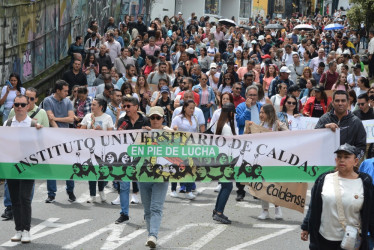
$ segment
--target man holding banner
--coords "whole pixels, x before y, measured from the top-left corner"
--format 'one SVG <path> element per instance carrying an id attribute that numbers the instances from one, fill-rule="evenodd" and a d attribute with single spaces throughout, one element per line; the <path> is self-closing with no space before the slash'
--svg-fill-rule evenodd
<path id="1" fill-rule="evenodd" d="M 349 101 L 348 103 L 349 97 L 346 91 L 339 90 L 334 92 L 332 106 L 333 104 L 333 110 L 323 115 L 319 120 L 315 128 L 317 129 L 322 128 L 329 128 L 333 131 L 340 127 L 340 144 L 348 143 L 356 147 L 360 150 L 360 153 L 358 154 L 359 158 L 363 157 L 366 149 L 366 132 L 364 127 L 360 119 L 353 115 L 348 109 Z"/>
<path id="2" fill-rule="evenodd" d="M 34 184 L 34 180 L 7 179 L 8 186 L 11 200 L 12 204 L 12 210 L 16 227 L 16 234 L 11 239 L 11 241 L 16 242 L 20 241 L 23 243 L 29 243 L 31 240 L 30 234 L 31 220 L 31 200 Z M 14 108 L 15 116 L 5 121 L 3 126 L 18 127 L 32 127 L 41 128 L 42 126 L 35 121 L 30 118 L 27 114 L 28 107 L 29 105 L 29 101 L 27 97 L 23 95 L 18 95 L 14 101 Z"/>

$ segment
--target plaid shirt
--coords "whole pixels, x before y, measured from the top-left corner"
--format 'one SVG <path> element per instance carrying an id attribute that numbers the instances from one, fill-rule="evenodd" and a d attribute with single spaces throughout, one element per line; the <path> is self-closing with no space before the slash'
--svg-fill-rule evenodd
<path id="1" fill-rule="evenodd" d="M 325 47 L 324 48 L 326 56 L 328 55 L 331 50 L 333 41 L 331 39 L 329 43 L 327 40 L 323 40 L 321 44 Z"/>
<path id="2" fill-rule="evenodd" d="M 93 101 L 92 97 L 88 96 L 85 101 L 80 101 L 82 100 L 77 99 L 74 106 L 75 110 L 75 114 L 78 118 L 79 117 L 83 118 L 86 114 L 91 113 L 91 109 L 92 99 Z"/>

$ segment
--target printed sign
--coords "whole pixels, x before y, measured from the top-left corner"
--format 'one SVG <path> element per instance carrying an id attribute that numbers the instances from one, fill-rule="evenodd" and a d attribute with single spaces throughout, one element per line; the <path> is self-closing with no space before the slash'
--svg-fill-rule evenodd
<path id="1" fill-rule="evenodd" d="M 367 136 L 367 143 L 374 143 L 374 120 L 366 120 L 362 121 L 362 122 L 365 128 Z"/>
<path id="2" fill-rule="evenodd" d="M 161 130 L 105 131 L 46 128 L 39 129 L 25 128 L 1 127 L 0 140 L 0 179 L 109 180 L 137 181 L 146 182 L 165 182 L 221 181 L 254 182 L 262 181 L 275 182 L 312 182 L 322 173 L 334 169 L 334 151 L 339 145 L 339 132 L 334 133 L 327 129 L 299 131 L 273 132 L 249 135 L 231 136 L 221 136 L 206 134 L 179 132 L 170 132 Z"/>

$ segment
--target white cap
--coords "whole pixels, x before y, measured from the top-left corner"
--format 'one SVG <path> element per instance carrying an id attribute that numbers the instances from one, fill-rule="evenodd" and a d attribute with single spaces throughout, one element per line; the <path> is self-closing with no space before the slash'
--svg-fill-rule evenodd
<path id="1" fill-rule="evenodd" d="M 182 12 L 178 12 L 178 15 L 183 15 Z"/>
<path id="2" fill-rule="evenodd" d="M 211 63 L 210 65 L 210 69 L 213 68 L 217 68 L 217 64 L 215 63 Z"/>
<path id="3" fill-rule="evenodd" d="M 262 35 L 261 34 L 258 38 L 259 42 L 261 40 L 264 40 L 266 38 Z"/>
<path id="4" fill-rule="evenodd" d="M 196 51 L 192 48 L 189 48 L 185 51 L 189 54 L 194 54 L 195 52 Z"/>
<path id="5" fill-rule="evenodd" d="M 256 27 L 255 26 L 251 26 L 251 29 L 256 29 Z"/>
<path id="6" fill-rule="evenodd" d="M 282 68 L 281 66 L 280 73 L 291 73 L 291 72 L 288 68 L 287 66 L 283 66 Z"/>
<path id="7" fill-rule="evenodd" d="M 251 44 L 257 44 L 257 41 L 253 40 L 252 39 Z"/>

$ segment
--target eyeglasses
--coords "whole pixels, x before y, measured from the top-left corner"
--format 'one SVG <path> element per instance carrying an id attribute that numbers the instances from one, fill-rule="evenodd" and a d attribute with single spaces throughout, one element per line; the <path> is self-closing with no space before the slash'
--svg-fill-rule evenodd
<path id="1" fill-rule="evenodd" d="M 129 105 L 123 105 L 123 108 L 131 108 L 129 107 L 134 106 L 136 105 L 131 105 L 127 104 Z"/>
<path id="2" fill-rule="evenodd" d="M 363 106 L 367 103 L 357 103 L 358 106 Z"/>
<path id="3" fill-rule="evenodd" d="M 238 88 L 240 87 L 234 89 L 238 90 L 241 90 L 243 88 Z"/>
<path id="4" fill-rule="evenodd" d="M 296 105 L 298 103 L 294 102 L 291 102 L 287 101 L 287 104 L 292 105 Z"/>
<path id="5" fill-rule="evenodd" d="M 231 78 L 223 78 L 226 80 L 231 80 Z"/>
<path id="6" fill-rule="evenodd" d="M 33 97 L 29 97 L 27 98 L 31 101 L 34 101 L 36 99 Z"/>
<path id="7" fill-rule="evenodd" d="M 158 120 L 161 120 L 162 117 L 158 116 L 151 116 L 150 119 L 152 120 L 156 120 L 154 119 Z"/>
<path id="8" fill-rule="evenodd" d="M 14 106 L 18 108 L 19 107 L 21 106 L 23 108 L 27 106 L 27 103 L 14 103 Z"/>
<path id="9" fill-rule="evenodd" d="M 369 94 L 374 94 L 374 91 L 369 91 Z"/>

